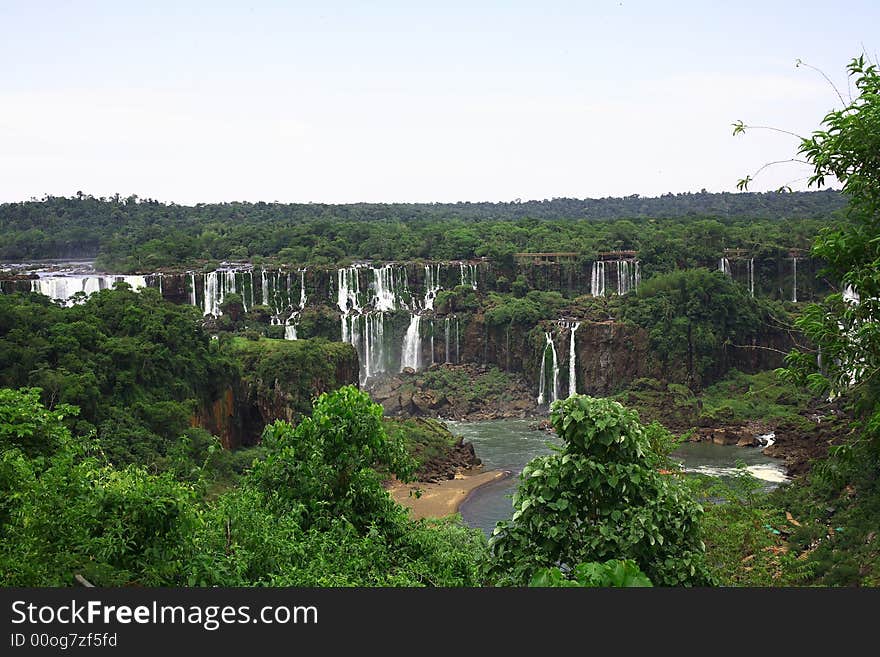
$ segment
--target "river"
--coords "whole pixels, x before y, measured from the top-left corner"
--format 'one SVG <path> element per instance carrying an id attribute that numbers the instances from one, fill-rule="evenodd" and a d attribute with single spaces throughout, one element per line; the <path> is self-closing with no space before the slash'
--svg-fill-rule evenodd
<path id="1" fill-rule="evenodd" d="M 511 477 L 485 485 L 473 492 L 459 508 L 465 524 L 480 528 L 489 536 L 498 521 L 509 518 L 512 513 L 511 497 L 518 483 L 518 474 L 533 457 L 550 453 L 552 445 L 562 445 L 557 435 L 530 428 L 535 420 L 495 420 L 475 422 L 447 422 L 450 430 L 473 444 L 486 469 L 510 470 Z M 743 462 L 750 473 L 765 483 L 765 488 L 770 489 L 786 479 L 781 461 L 766 456 L 757 448 L 743 448 L 732 446 L 721 446 L 708 443 L 685 443 L 671 455 L 682 464 L 685 471 L 719 476 L 731 475 L 735 470 L 738 461 Z"/>

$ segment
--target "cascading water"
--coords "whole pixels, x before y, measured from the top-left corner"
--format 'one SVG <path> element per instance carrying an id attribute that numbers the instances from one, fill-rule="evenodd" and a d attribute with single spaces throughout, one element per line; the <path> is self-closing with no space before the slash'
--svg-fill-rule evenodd
<path id="1" fill-rule="evenodd" d="M 569 397 L 573 396 L 577 394 L 576 367 L 575 333 L 580 326 L 580 322 L 574 322 L 569 324 L 570 328 L 569 368 Z"/>
<path id="2" fill-rule="evenodd" d="M 188 273 L 190 292 L 190 304 L 195 307 L 198 307 L 197 297 L 196 280 L 194 271 Z"/>
<path id="3" fill-rule="evenodd" d="M 340 310 L 344 314 L 353 311 L 360 313 L 361 309 L 359 298 L 360 294 L 359 283 L 358 268 L 354 267 L 340 268 L 337 272 L 337 304 Z"/>
<path id="4" fill-rule="evenodd" d="M 413 314 L 408 328 L 404 337 L 400 370 L 402 371 L 406 368 L 411 368 L 416 371 L 420 370 L 421 362 L 420 335 L 420 328 L 421 316 L 417 314 Z"/>
<path id="5" fill-rule="evenodd" d="M 605 292 L 605 263 L 602 261 L 594 261 L 591 268 L 591 295 L 595 297 L 604 296 Z"/>
<path id="6" fill-rule="evenodd" d="M 299 313 L 293 313 L 288 319 L 285 324 L 284 337 L 285 340 L 298 340 L 297 334 L 298 318 Z"/>
<path id="7" fill-rule="evenodd" d="M 204 287 L 204 304 L 203 313 L 205 316 L 212 315 L 216 317 L 220 316 L 219 306 L 221 299 L 218 272 L 213 271 L 205 274 Z"/>
<path id="8" fill-rule="evenodd" d="M 460 263 L 460 284 L 464 286 L 469 286 L 476 290 L 478 286 L 477 283 L 477 264 Z"/>
<path id="9" fill-rule="evenodd" d="M 638 272 L 638 263 L 625 260 L 616 261 L 617 275 L 617 289 L 619 295 L 624 295 L 635 289 L 638 284 L 638 280 L 640 276 Z"/>
<path id="10" fill-rule="evenodd" d="M 434 299 L 441 288 L 440 282 L 440 264 L 431 265 L 426 263 L 425 267 L 425 293 L 423 307 L 426 310 L 433 310 Z"/>
<path id="11" fill-rule="evenodd" d="M 732 270 L 728 258 L 722 257 L 719 262 L 719 270 L 725 275 L 732 278 Z"/>
<path id="12" fill-rule="evenodd" d="M 373 278 L 373 286 L 375 295 L 374 300 L 375 309 L 382 312 L 392 311 L 396 309 L 396 297 L 394 275 L 394 270 L 393 266 L 389 264 L 379 268 L 372 268 Z"/>
<path id="13" fill-rule="evenodd" d="M 553 341 L 551 332 L 545 332 L 545 346 L 542 352 L 539 386 L 539 394 L 537 400 L 538 405 L 555 402 L 558 398 L 558 374 L 559 370 L 556 350 Z M 552 397 L 547 401 L 546 388 L 546 370 L 547 350 L 549 346 L 552 354 L 552 375 L 553 379 L 552 390 Z"/>
<path id="14" fill-rule="evenodd" d="M 112 288 L 116 282 L 125 282 L 135 290 L 147 287 L 146 277 L 138 275 L 74 275 L 66 276 L 40 275 L 40 277 L 31 281 L 31 291 L 40 293 L 54 300 L 58 300 L 68 306 L 73 305 L 74 301 L 72 297 L 76 294 L 82 292 L 87 296 L 100 290 Z"/>
<path id="15" fill-rule="evenodd" d="M 797 264 L 798 260 L 797 256 L 792 258 L 793 266 L 793 284 L 792 301 L 796 303 L 798 302 L 797 291 Z"/>

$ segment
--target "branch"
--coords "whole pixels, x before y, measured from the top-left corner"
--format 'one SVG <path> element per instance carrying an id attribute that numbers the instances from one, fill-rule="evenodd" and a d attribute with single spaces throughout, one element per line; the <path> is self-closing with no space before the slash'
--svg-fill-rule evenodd
<path id="1" fill-rule="evenodd" d="M 744 124 L 741 120 L 732 124 L 734 128 L 733 135 L 744 133 L 746 129 L 759 129 L 777 132 L 795 137 L 803 142 L 804 137 L 796 133 L 786 130 L 770 126 L 761 126 Z"/>
<path id="2" fill-rule="evenodd" d="M 730 342 L 732 343 L 728 343 L 733 347 L 747 349 L 760 349 L 770 351 L 784 355 L 788 355 L 789 351 L 783 351 L 775 348 L 758 345 L 740 345 Z"/>
<path id="3" fill-rule="evenodd" d="M 799 59 L 796 59 L 796 67 L 804 66 L 813 70 L 821 74 L 832 88 L 835 92 L 843 106 L 847 106 L 847 104 L 843 98 L 840 92 L 836 86 L 826 74 L 821 70 L 811 65 L 806 63 Z"/>

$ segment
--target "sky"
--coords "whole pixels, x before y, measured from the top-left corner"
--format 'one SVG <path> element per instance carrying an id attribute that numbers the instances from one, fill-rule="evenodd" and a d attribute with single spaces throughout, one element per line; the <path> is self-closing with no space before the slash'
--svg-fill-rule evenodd
<path id="1" fill-rule="evenodd" d="M 769 162 L 797 157 L 797 138 L 760 128 L 734 138 L 730 124 L 737 121 L 809 135 L 828 111 L 842 107 L 835 88 L 848 99 L 846 63 L 864 51 L 873 58 L 880 49 L 880 2 L 727 2 L 543 1 L 539 2 L 353 2 L 65 2 L 0 0 L 0 203 L 81 192 L 95 196 L 130 195 L 183 204 L 237 201 L 344 203 L 498 201 L 736 191 L 736 182 Z M 789 162 L 763 169 L 749 189 L 806 188 L 807 165 Z"/>

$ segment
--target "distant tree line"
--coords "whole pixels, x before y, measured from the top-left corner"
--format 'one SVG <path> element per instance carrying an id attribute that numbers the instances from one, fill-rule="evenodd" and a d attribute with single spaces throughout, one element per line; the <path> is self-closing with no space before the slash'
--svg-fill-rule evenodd
<path id="1" fill-rule="evenodd" d="M 75 197 L 46 197 L 25 202 L 0 204 L 0 260 L 96 257 L 99 266 L 116 271 L 145 271 L 226 260 L 271 260 L 291 264 L 336 264 L 353 259 L 391 260 L 491 258 L 512 265 L 513 254 L 522 251 L 575 251 L 588 258 L 606 249 L 634 248 L 659 271 L 715 259 L 723 248 L 808 248 L 818 229 L 841 214 L 846 201 L 837 191 L 805 193 L 667 194 L 656 198 L 630 197 L 595 199 L 569 199 L 500 203 L 412 204 L 325 204 L 229 203 L 185 206 L 129 197 L 96 198 L 79 192 Z"/>

